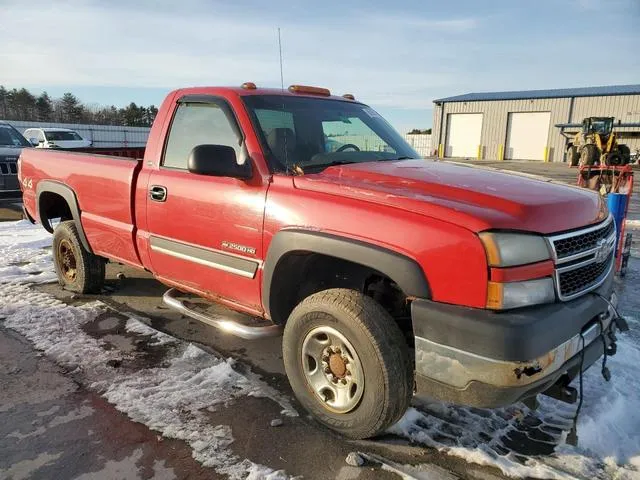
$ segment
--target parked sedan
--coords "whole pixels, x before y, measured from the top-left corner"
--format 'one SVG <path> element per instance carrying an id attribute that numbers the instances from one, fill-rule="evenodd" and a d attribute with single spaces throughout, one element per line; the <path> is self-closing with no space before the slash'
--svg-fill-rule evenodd
<path id="1" fill-rule="evenodd" d="M 66 149 L 81 148 L 85 148 L 91 146 L 91 142 L 82 138 L 76 131 L 63 128 L 32 128 L 25 130 L 24 135 L 32 145 L 38 148 L 62 148 Z"/>

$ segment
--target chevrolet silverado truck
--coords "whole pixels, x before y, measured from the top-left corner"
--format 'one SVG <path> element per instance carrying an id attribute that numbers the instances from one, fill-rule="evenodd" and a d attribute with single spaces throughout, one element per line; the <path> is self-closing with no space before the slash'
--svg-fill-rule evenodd
<path id="1" fill-rule="evenodd" d="M 570 381 L 599 359 L 615 353 L 616 304 L 613 293 L 615 225 L 598 193 L 484 169 L 422 159 L 379 114 L 350 95 L 332 96 L 327 89 L 295 85 L 286 90 L 259 88 L 248 82 L 237 88 L 204 87 L 175 90 L 166 97 L 152 126 L 143 159 L 39 149 L 23 149 L 18 166 L 26 215 L 53 234 L 53 254 L 60 285 L 71 291 L 100 293 L 105 277 L 105 262 L 112 261 L 149 271 L 169 288 L 163 298 L 170 308 L 246 339 L 282 335 L 283 361 L 293 392 L 301 404 L 323 424 L 351 438 L 371 437 L 385 430 L 402 416 L 414 395 L 479 407 L 498 407 L 533 398 L 540 392 L 575 401 Z M 228 317 L 195 306 L 194 299 L 225 305 Z"/>

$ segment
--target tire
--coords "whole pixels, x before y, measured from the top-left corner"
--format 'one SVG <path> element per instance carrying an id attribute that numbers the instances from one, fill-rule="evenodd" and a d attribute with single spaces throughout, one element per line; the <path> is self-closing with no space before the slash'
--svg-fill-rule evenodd
<path id="1" fill-rule="evenodd" d="M 572 167 L 577 166 L 579 162 L 579 157 L 575 146 L 570 146 L 567 150 L 566 155 L 567 163 Z"/>
<path id="2" fill-rule="evenodd" d="M 590 166 L 597 165 L 600 158 L 600 155 L 597 146 L 593 144 L 587 144 L 582 147 L 580 154 L 580 158 L 579 162 L 580 166 Z"/>
<path id="3" fill-rule="evenodd" d="M 615 152 L 608 153 L 606 160 L 606 165 L 614 166 L 618 166 L 623 164 L 623 159 L 619 152 Z"/>
<path id="4" fill-rule="evenodd" d="M 345 289 L 329 289 L 309 296 L 293 310 L 285 327 L 283 341 L 283 358 L 286 372 L 295 395 L 299 401 L 319 422 L 349 438 L 362 439 L 380 434 L 400 419 L 409 406 L 413 390 L 413 368 L 406 342 L 394 319 L 374 300 L 357 291 Z"/>
<path id="5" fill-rule="evenodd" d="M 67 290 L 80 293 L 99 293 L 104 285 L 105 273 L 105 259 L 89 252 L 83 247 L 74 221 L 62 221 L 55 229 L 53 237 L 53 253 L 55 269 L 60 285 Z"/>
<path id="6" fill-rule="evenodd" d="M 631 153 L 630 149 L 627 145 L 623 144 L 619 144 L 618 146 L 618 150 L 622 158 L 622 165 L 626 165 L 630 163 L 631 161 Z"/>

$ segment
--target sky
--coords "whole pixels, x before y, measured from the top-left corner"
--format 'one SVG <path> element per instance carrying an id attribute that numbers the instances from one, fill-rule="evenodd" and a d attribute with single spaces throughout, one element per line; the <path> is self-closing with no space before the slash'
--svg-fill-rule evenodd
<path id="1" fill-rule="evenodd" d="M 0 0 L 0 83 L 10 88 L 23 86 L 35 93 L 45 90 L 55 98 L 70 90 L 85 103 L 122 106 L 132 102 L 159 105 L 168 90 L 193 85 L 238 85 L 248 80 L 265 87 L 280 87 L 277 28 L 281 28 L 284 83 L 329 87 L 334 94 L 351 93 L 380 112 L 400 131 L 432 126 L 433 99 L 471 92 L 557 88 L 640 83 L 640 0 L 450 0 L 446 1 L 414 0 L 293 1 L 289 0 L 251 1 L 177 0 L 86 0 L 28 1 Z"/>

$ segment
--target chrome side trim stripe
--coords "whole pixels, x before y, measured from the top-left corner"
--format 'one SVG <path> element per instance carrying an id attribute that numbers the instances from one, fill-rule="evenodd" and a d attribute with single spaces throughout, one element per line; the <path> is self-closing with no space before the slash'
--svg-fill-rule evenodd
<path id="1" fill-rule="evenodd" d="M 248 278 L 254 278 L 258 267 L 258 262 L 246 259 L 239 258 L 236 256 L 228 255 L 207 249 L 193 246 L 159 237 L 150 236 L 150 246 L 153 251 L 223 271 Z"/>

